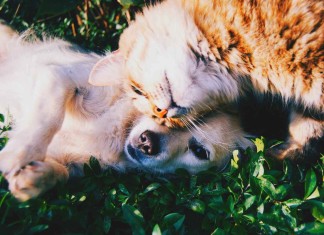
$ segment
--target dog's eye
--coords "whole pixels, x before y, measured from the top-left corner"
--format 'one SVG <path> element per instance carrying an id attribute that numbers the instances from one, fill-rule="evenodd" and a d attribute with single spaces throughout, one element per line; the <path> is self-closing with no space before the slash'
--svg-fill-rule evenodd
<path id="1" fill-rule="evenodd" d="M 132 90 L 137 94 L 142 96 L 143 94 L 144 93 L 140 90 L 138 89 L 140 88 L 135 87 L 137 86 L 131 85 Z"/>
<path id="2" fill-rule="evenodd" d="M 206 149 L 199 143 L 194 139 L 189 142 L 189 148 L 196 157 L 201 160 L 209 160 L 210 158 L 210 152 Z"/>
<path id="3" fill-rule="evenodd" d="M 208 150 L 207 150 L 201 146 L 194 146 L 191 150 L 195 155 L 195 156 L 201 160 L 209 160 L 209 156 L 210 154 Z"/>

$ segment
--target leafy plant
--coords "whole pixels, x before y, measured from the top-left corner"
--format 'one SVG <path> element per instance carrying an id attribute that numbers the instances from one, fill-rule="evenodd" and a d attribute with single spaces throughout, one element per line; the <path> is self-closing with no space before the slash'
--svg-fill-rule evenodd
<path id="1" fill-rule="evenodd" d="M 23 31 L 32 27 L 37 35 L 41 35 L 46 33 L 52 36 L 65 38 L 84 47 L 84 48 L 94 50 L 101 53 L 107 50 L 117 50 L 119 35 L 127 25 L 127 22 L 133 18 L 136 11 L 140 10 L 144 2 L 141 0 L 121 0 L 117 2 L 116 0 L 58 0 L 54 1 L 50 0 L 0 0 L 0 18 L 4 19 L 18 31 Z"/>
<path id="2" fill-rule="evenodd" d="M 0 113 L 0 150 L 4 147 L 8 140 L 8 137 L 4 135 L 9 129 L 10 131 L 10 125 L 7 123 L 5 123 L 5 119 L 4 115 Z"/>
<path id="3" fill-rule="evenodd" d="M 67 185 L 60 185 L 41 197 L 22 203 L 17 202 L 8 192 L 4 178 L 1 178 L 0 198 L 0 234 L 105 234 L 109 233 L 116 234 L 266 234 L 324 234 L 324 206 L 323 167 L 324 155 L 318 164 L 311 168 L 306 168 L 294 165 L 287 160 L 279 169 L 264 157 L 265 147 L 267 143 L 265 139 L 259 138 L 254 140 L 257 151 L 246 149 L 246 156 L 239 160 L 237 151 L 234 151 L 230 166 L 224 173 L 219 173 L 213 168 L 195 175 L 191 175 L 183 169 L 178 169 L 175 175 L 166 177 L 137 172 L 123 174 L 111 169 L 102 172 L 95 157 L 91 157 L 89 164 L 84 165 L 85 176 L 78 180 Z M 4 117 L 0 115 L 2 123 Z"/>

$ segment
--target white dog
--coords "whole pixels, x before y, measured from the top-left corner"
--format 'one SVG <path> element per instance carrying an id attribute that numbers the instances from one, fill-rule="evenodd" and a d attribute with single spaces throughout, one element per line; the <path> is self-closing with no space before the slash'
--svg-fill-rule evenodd
<path id="1" fill-rule="evenodd" d="M 131 100 L 123 91 L 123 87 L 117 83 L 114 87 L 94 87 L 88 84 L 88 78 L 91 71 L 95 73 L 100 71 L 93 67 L 102 57 L 93 53 L 84 52 L 79 48 L 59 39 L 48 39 L 44 41 L 29 38 L 33 35 L 19 36 L 7 27 L 1 24 L 0 29 L 0 105 L 0 113 L 4 114 L 12 126 L 12 130 L 8 132 L 9 142 L 0 153 L 0 170 L 9 182 L 9 189 L 17 199 L 24 200 L 37 196 L 52 187 L 57 183 L 66 181 L 75 170 L 75 166 L 87 163 L 91 155 L 97 157 L 103 169 L 111 166 L 123 170 L 130 168 L 137 168 L 153 172 L 166 173 L 171 172 L 180 167 L 192 173 L 215 166 L 222 170 L 229 160 L 233 150 L 239 147 L 244 149 L 252 143 L 244 138 L 245 133 L 241 130 L 237 116 L 223 113 L 214 113 L 205 119 L 203 124 L 193 123 L 192 130 L 171 130 L 138 113 L 133 107 Z M 119 61 L 109 60 L 112 65 L 109 75 L 119 82 L 123 76 L 123 64 Z"/>

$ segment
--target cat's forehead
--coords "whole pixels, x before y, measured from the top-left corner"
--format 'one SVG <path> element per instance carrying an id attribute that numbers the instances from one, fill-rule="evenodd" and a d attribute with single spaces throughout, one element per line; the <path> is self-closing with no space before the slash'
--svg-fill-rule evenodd
<path id="1" fill-rule="evenodd" d="M 140 25 L 141 21 L 139 21 L 127 28 L 121 36 L 119 47 L 126 60 L 126 64 L 128 68 L 132 73 L 141 72 L 150 73 L 151 71 L 156 74 L 163 73 L 162 69 L 174 66 L 185 66 L 187 62 L 190 51 L 188 39 L 189 38 L 179 35 L 180 33 L 164 31 L 165 30 L 156 31 L 144 30 L 143 28 L 149 27 L 146 25 Z"/>
<path id="2" fill-rule="evenodd" d="M 182 79 L 185 80 L 190 77 L 192 70 L 197 66 L 197 61 L 192 56 L 190 49 L 186 47 L 181 47 L 179 46 L 174 48 L 174 45 L 166 46 L 165 47 L 152 42 L 147 44 L 138 41 L 134 46 L 130 52 L 125 57 L 126 72 L 129 80 L 137 81 L 139 83 L 145 83 L 144 86 L 148 86 L 152 84 L 159 83 L 167 78 L 173 80 L 177 79 L 178 80 Z"/>

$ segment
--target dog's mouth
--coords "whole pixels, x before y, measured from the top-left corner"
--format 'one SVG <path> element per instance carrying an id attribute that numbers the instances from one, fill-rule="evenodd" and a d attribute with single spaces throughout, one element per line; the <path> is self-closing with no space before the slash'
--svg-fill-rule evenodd
<path id="1" fill-rule="evenodd" d="M 127 154 L 130 159 L 131 160 L 136 162 L 137 163 L 143 164 L 146 161 L 155 157 L 148 155 L 147 155 L 144 153 L 139 149 L 135 147 L 134 147 L 130 144 L 128 144 L 126 148 Z"/>
<path id="2" fill-rule="evenodd" d="M 135 148 L 130 144 L 128 144 L 126 148 L 126 150 L 129 156 L 133 159 L 137 161 L 139 161 L 139 157 L 136 152 Z"/>

